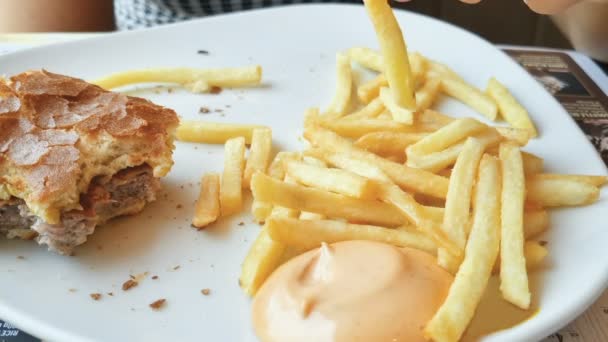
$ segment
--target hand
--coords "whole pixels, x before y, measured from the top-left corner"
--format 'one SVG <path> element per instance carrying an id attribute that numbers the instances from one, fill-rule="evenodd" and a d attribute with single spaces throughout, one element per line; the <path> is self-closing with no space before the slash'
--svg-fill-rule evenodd
<path id="1" fill-rule="evenodd" d="M 523 0 L 532 10 L 538 13 L 543 14 L 555 14 L 563 11 L 575 4 L 585 0 Z M 465 3 L 471 4 L 475 4 L 480 2 L 482 0 L 459 0 Z M 395 0 L 401 2 L 407 2 L 412 0 Z"/>

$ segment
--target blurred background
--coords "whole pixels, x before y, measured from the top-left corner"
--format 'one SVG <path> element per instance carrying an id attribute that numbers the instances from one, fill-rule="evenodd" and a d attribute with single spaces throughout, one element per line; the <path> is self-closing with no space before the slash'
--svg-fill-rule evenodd
<path id="1" fill-rule="evenodd" d="M 393 6 L 439 18 L 476 33 L 496 44 L 506 44 L 571 49 L 575 49 L 603 62 L 608 62 L 608 0 L 583 1 L 554 16 L 540 15 L 530 10 L 522 0 L 487 0 L 475 5 L 468 5 L 456 0 L 414 0 L 405 3 L 393 2 Z M 361 2 L 361 0 L 53 0 L 49 1 L 37 0 L 0 0 L 0 33 L 17 32 L 97 32 L 136 28 L 192 18 L 195 12 L 207 12 L 230 11 L 233 6 L 245 9 L 281 3 L 286 4 L 308 2 Z"/>

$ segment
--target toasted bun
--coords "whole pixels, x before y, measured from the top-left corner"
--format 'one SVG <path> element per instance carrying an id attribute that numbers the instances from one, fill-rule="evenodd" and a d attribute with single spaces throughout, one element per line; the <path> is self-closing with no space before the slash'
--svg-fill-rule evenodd
<path id="1" fill-rule="evenodd" d="M 0 198 L 15 197 L 23 199 L 32 211 L 49 223 L 59 223 L 61 212 L 80 208 L 79 200 L 80 194 L 86 192 L 92 178 L 98 176 L 110 176 L 122 169 L 146 163 L 152 167 L 156 177 L 164 176 L 172 167 L 173 133 L 179 120 L 173 110 L 156 105 L 147 100 L 108 91 L 79 79 L 55 74 L 43 70 L 27 72 L 11 77 L 9 82 L 0 80 Z"/>

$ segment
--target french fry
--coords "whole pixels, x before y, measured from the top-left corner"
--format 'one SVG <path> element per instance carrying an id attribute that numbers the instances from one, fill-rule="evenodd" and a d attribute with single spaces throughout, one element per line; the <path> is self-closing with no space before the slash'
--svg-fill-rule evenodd
<path id="1" fill-rule="evenodd" d="M 426 110 L 431 107 L 438 94 L 441 85 L 441 81 L 437 78 L 428 78 L 424 84 L 421 89 L 416 92 L 416 96 L 417 112 L 422 112 Z"/>
<path id="2" fill-rule="evenodd" d="M 428 322 L 424 330 L 426 338 L 436 341 L 458 341 L 471 320 L 485 290 L 499 251 L 499 245 L 500 233 L 498 229 L 500 222 L 500 178 L 498 161 L 493 157 L 487 155 L 482 158 L 479 171 L 475 210 L 471 232 L 466 246 L 464 259 L 449 290 L 447 297 L 432 319 Z"/>
<path id="3" fill-rule="evenodd" d="M 407 125 L 402 123 L 386 120 L 382 120 L 375 118 L 377 119 L 346 120 L 342 120 L 322 121 L 321 124 L 323 127 L 327 128 L 341 136 L 356 139 L 368 133 L 388 131 L 389 132 L 412 132 L 418 130 L 413 126 Z"/>
<path id="4" fill-rule="evenodd" d="M 272 149 L 272 133 L 270 129 L 266 128 L 253 129 L 252 139 L 249 156 L 247 159 L 243 179 L 243 188 L 249 188 L 251 176 L 257 171 L 266 172 L 270 158 L 270 154 Z"/>
<path id="5" fill-rule="evenodd" d="M 226 216 L 238 212 L 242 207 L 242 183 L 244 159 L 245 147 L 245 140 L 242 136 L 228 140 L 225 145 L 224 160 L 224 169 L 221 180 L 220 193 L 220 201 L 221 215 Z"/>
<path id="6" fill-rule="evenodd" d="M 315 188 L 357 198 L 370 199 L 375 198 L 377 191 L 375 184 L 370 180 L 366 178 L 350 172 L 338 169 L 326 168 L 295 161 L 289 161 L 284 164 L 287 173 L 297 182 L 304 185 Z"/>
<path id="7" fill-rule="evenodd" d="M 432 131 L 438 130 L 439 129 L 454 121 L 455 119 L 446 115 L 431 109 L 428 109 L 419 113 L 418 112 L 417 120 L 416 124 L 425 127 L 433 128 Z"/>
<path id="8" fill-rule="evenodd" d="M 346 116 L 341 119 L 344 120 L 352 120 L 369 119 L 373 119 L 382 113 L 385 109 L 383 102 L 380 98 L 375 98 L 365 106 L 356 112 L 352 114 Z"/>
<path id="9" fill-rule="evenodd" d="M 398 104 L 396 98 L 390 88 L 384 87 L 380 89 L 379 96 L 384 106 L 390 113 L 394 121 L 405 124 L 410 125 L 414 122 L 413 110 L 408 109 Z"/>
<path id="10" fill-rule="evenodd" d="M 381 182 L 391 182 L 391 180 L 382 170 L 372 163 L 363 160 L 353 159 L 346 153 L 335 153 L 322 149 L 315 149 L 305 152 L 319 157 L 319 158 L 323 159 L 331 165 L 338 168 L 354 173 L 367 178 Z"/>
<path id="11" fill-rule="evenodd" d="M 331 152 L 348 154 L 352 159 L 362 160 L 375 165 L 381 169 L 384 173 L 403 189 L 425 194 L 439 198 L 445 198 L 449 181 L 445 178 L 423 170 L 411 168 L 401 164 L 389 161 L 374 154 L 357 148 L 349 141 L 326 129 L 320 127 L 316 128 L 312 126 L 306 128 L 304 132 L 305 138 L 314 146 L 321 146 Z"/>
<path id="12" fill-rule="evenodd" d="M 524 173 L 528 176 L 540 173 L 543 171 L 544 163 L 543 159 L 530 153 L 522 151 L 522 157 L 524 169 Z"/>
<path id="13" fill-rule="evenodd" d="M 434 132 L 428 135 L 416 143 L 407 148 L 408 159 L 412 155 L 416 155 L 420 156 L 431 153 L 441 151 L 463 139 L 470 135 L 477 133 L 487 128 L 484 124 L 474 119 L 468 118 L 462 118 L 454 121 Z"/>
<path id="14" fill-rule="evenodd" d="M 452 78 L 442 78 L 441 83 L 441 88 L 444 93 L 464 103 L 491 120 L 496 120 L 498 109 L 494 100 L 476 88 L 463 81 Z"/>
<path id="15" fill-rule="evenodd" d="M 475 175 L 477 169 L 485 147 L 476 138 L 468 138 L 465 143 L 453 169 L 445 205 L 445 211 L 443 217 L 442 228 L 448 236 L 459 248 L 464 250 L 466 239 L 467 227 L 469 224 L 469 215 Z M 462 259 L 457 257 L 441 248 L 438 251 L 438 264 L 453 274 L 457 271 Z"/>
<path id="16" fill-rule="evenodd" d="M 322 214 L 328 217 L 337 217 L 344 218 L 352 222 L 368 223 L 391 227 L 400 225 L 408 221 L 397 208 L 374 200 L 358 199 L 313 188 L 309 188 L 294 184 L 290 184 L 273 179 L 261 173 L 255 173 L 252 179 L 252 194 L 258 200 L 289 208 Z"/>
<path id="17" fill-rule="evenodd" d="M 392 229 L 376 226 L 352 224 L 333 220 L 319 220 L 311 221 L 282 218 L 270 218 L 268 221 L 268 232 L 272 239 L 288 246 L 295 246 L 304 251 L 312 249 L 320 246 L 322 242 L 332 243 L 349 240 L 368 240 L 382 242 L 402 247 L 410 247 L 420 249 L 428 252 L 434 254 L 437 249 L 433 241 L 421 233 L 414 231 L 402 229 Z"/>
<path id="18" fill-rule="evenodd" d="M 352 86 L 353 82 L 352 77 L 352 72 L 349 57 L 339 52 L 336 57 L 336 91 L 329 107 L 325 114 L 327 116 L 331 118 L 336 118 L 344 116 L 346 113 L 347 108 L 349 104 L 352 91 Z"/>
<path id="19" fill-rule="evenodd" d="M 360 85 L 357 89 L 357 95 L 360 101 L 366 104 L 379 96 L 380 88 L 388 86 L 388 82 L 384 74 L 380 74 L 373 79 L 367 82 Z"/>
<path id="20" fill-rule="evenodd" d="M 415 143 L 427 135 L 427 133 L 410 133 L 388 132 L 372 132 L 374 133 L 369 133 L 361 137 L 356 141 L 354 142 L 354 146 L 358 147 L 383 157 L 392 156 L 405 156 L 405 149 L 409 146 Z"/>
<path id="21" fill-rule="evenodd" d="M 465 82 L 460 76 L 460 75 L 444 64 L 436 61 L 430 60 L 425 58 L 427 62 L 428 67 L 427 68 L 427 77 L 436 77 L 444 79 L 447 78 L 454 79 L 458 81 Z"/>
<path id="22" fill-rule="evenodd" d="M 220 214 L 220 203 L 219 199 L 220 187 L 220 175 L 213 173 L 209 173 L 202 176 L 199 196 L 196 203 L 194 216 L 192 222 L 193 226 L 199 229 L 203 228 L 216 221 Z"/>
<path id="23" fill-rule="evenodd" d="M 328 167 L 326 162 L 313 156 L 303 155 L 302 157 L 302 161 L 307 164 L 319 167 L 323 167 L 324 168 Z"/>
<path id="24" fill-rule="evenodd" d="M 324 215 L 316 213 L 308 212 L 304 212 L 301 212 L 299 218 L 301 220 L 322 220 L 326 218 Z"/>
<path id="25" fill-rule="evenodd" d="M 288 159 L 293 160 L 297 160 L 301 159 L 301 154 L 294 152 L 290 152 L 280 151 L 275 157 L 271 163 L 268 168 L 268 175 L 274 178 L 281 180 L 285 179 L 285 172 L 283 166 L 283 162 Z M 268 216 L 270 216 L 273 210 L 273 205 L 270 203 L 264 202 L 254 199 L 252 205 L 252 213 L 257 223 L 263 223 Z"/>
<path id="26" fill-rule="evenodd" d="M 605 185 L 608 181 L 608 177 L 604 176 L 584 175 L 559 174 L 542 173 L 538 173 L 533 176 L 534 179 L 560 180 L 569 180 L 584 183 L 598 187 Z"/>
<path id="27" fill-rule="evenodd" d="M 512 143 L 502 143 L 499 152 L 502 174 L 501 215 L 500 260 L 500 290 L 504 299 L 513 304 L 523 309 L 529 309 L 531 296 L 528 284 L 528 278 L 524 253 L 524 215 L 525 183 L 523 163 L 519 147 Z"/>
<path id="28" fill-rule="evenodd" d="M 449 147 L 442 151 L 436 152 L 421 156 L 413 155 L 408 156 L 406 163 L 408 167 L 416 168 L 426 170 L 435 173 L 454 164 L 464 145 L 462 142 Z"/>
<path id="29" fill-rule="evenodd" d="M 389 4 L 384 0 L 365 0 L 364 3 L 377 35 L 384 64 L 384 73 L 388 81 L 389 86 L 392 91 L 396 104 L 400 107 L 412 110 L 416 108 L 414 93 L 415 87 L 414 80 L 410 68 L 409 57 L 407 53 L 407 48 L 401 30 Z"/>
<path id="30" fill-rule="evenodd" d="M 250 296 L 254 296 L 258 290 L 267 278 L 280 264 L 286 248 L 284 244 L 273 240 L 268 234 L 267 225 L 260 232 L 258 236 L 252 245 L 247 255 L 243 261 L 239 283 L 244 292 Z"/>
<path id="31" fill-rule="evenodd" d="M 236 68 L 199 69 L 191 68 L 154 68 L 128 71 L 115 73 L 90 82 L 106 89 L 111 89 L 127 85 L 142 83 L 172 83 L 179 84 L 184 86 L 201 82 L 205 83 L 211 86 L 228 87 L 234 87 L 251 86 L 260 84 L 262 76 L 262 67 L 258 65 Z"/>
<path id="32" fill-rule="evenodd" d="M 417 52 L 413 52 L 408 54 L 412 75 L 415 81 L 416 85 L 424 80 L 428 67 L 428 62 L 421 54 Z"/>
<path id="33" fill-rule="evenodd" d="M 524 236 L 526 240 L 535 237 L 544 232 L 548 229 L 550 223 L 549 218 L 548 212 L 545 210 L 535 210 L 531 211 L 524 212 Z"/>
<path id="34" fill-rule="evenodd" d="M 516 128 L 529 130 L 533 138 L 538 136 L 537 130 L 531 120 L 528 112 L 513 96 L 506 87 L 494 78 L 491 78 L 488 82 L 486 92 L 497 103 L 501 116 L 511 125 Z"/>
<path id="35" fill-rule="evenodd" d="M 516 142 L 519 146 L 526 146 L 531 137 L 530 131 L 511 127 L 495 127 L 498 133 L 499 133 L 504 137 L 509 140 Z"/>
<path id="36" fill-rule="evenodd" d="M 411 222 L 415 224 L 416 229 L 430 237 L 440 246 L 450 253 L 456 256 L 460 256 L 462 252 L 461 248 L 452 242 L 446 234 L 441 229 L 439 224 L 434 221 L 432 217 L 427 217 L 424 215 L 426 211 L 416 202 L 412 196 L 404 192 L 397 186 L 393 184 L 384 184 L 382 188 L 382 193 L 381 200 L 392 204 L 400 210 Z"/>
<path id="37" fill-rule="evenodd" d="M 599 197 L 599 189 L 595 186 L 587 183 L 569 179 L 547 179 L 535 178 L 526 181 L 527 194 L 526 199 L 544 207 L 577 206 L 590 204 L 595 202 Z"/>
<path id="38" fill-rule="evenodd" d="M 366 47 L 353 47 L 348 50 L 348 55 L 351 60 L 367 68 L 378 72 L 382 72 L 384 68 L 383 64 L 384 64 L 382 57 L 378 52 Z"/>
<path id="39" fill-rule="evenodd" d="M 259 125 L 218 123 L 197 121 L 181 121 L 176 131 L 176 136 L 177 140 L 191 142 L 214 144 L 223 144 L 230 139 L 238 137 L 245 137 L 245 144 L 250 144 L 252 139 L 254 129 L 259 128 L 270 128 Z"/>

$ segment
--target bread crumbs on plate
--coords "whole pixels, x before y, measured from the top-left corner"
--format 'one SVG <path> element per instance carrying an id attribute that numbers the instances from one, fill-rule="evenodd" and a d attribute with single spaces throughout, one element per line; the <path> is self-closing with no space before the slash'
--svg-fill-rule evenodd
<path id="1" fill-rule="evenodd" d="M 182 266 L 178 265 L 174 267 L 173 266 L 173 270 L 177 270 Z"/>
<path id="2" fill-rule="evenodd" d="M 206 296 L 210 295 L 211 291 L 210 289 L 206 288 L 204 289 L 203 290 L 202 288 L 201 293 Z"/>
<path id="3" fill-rule="evenodd" d="M 90 296 L 93 300 L 97 301 L 101 299 L 102 295 L 103 294 L 97 293 L 91 293 Z"/>
<path id="4" fill-rule="evenodd" d="M 199 114 L 207 114 L 211 112 L 211 110 L 207 107 L 200 107 L 199 110 Z"/>
<path id="5" fill-rule="evenodd" d="M 130 279 L 123 283 L 122 286 L 122 290 L 125 291 L 126 291 L 138 285 L 138 282 L 133 280 L 134 279 Z"/>
<path id="6" fill-rule="evenodd" d="M 160 278 L 156 275 L 155 275 L 150 278 L 154 280 L 156 280 Z"/>
<path id="7" fill-rule="evenodd" d="M 209 90 L 209 93 L 212 94 L 219 94 L 221 93 L 223 89 L 221 87 L 217 86 L 211 86 Z"/>
<path id="8" fill-rule="evenodd" d="M 107 295 L 112 296 L 114 296 L 113 292 L 108 292 Z"/>
<path id="9" fill-rule="evenodd" d="M 162 308 L 165 304 L 166 303 L 166 299 L 159 299 L 149 304 L 150 307 L 154 310 L 158 310 Z"/>
<path id="10" fill-rule="evenodd" d="M 20 260 L 24 260 L 25 258 L 25 257 L 20 255 L 20 256 L 15 257 Z"/>

